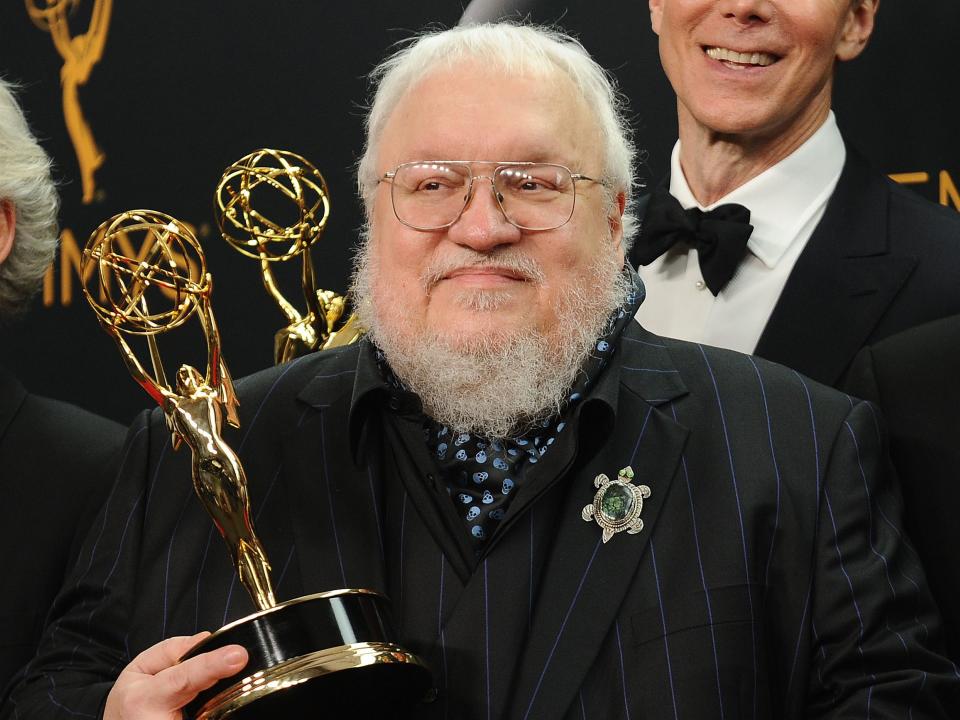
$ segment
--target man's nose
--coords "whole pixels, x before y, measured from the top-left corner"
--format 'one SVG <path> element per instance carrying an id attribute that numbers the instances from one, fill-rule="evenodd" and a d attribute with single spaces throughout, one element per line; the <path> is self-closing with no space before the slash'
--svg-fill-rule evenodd
<path id="1" fill-rule="evenodd" d="M 522 238 L 522 231 L 507 220 L 494 194 L 496 190 L 490 177 L 481 176 L 474 179 L 470 196 L 460 218 L 448 229 L 448 237 L 455 242 L 481 252 L 489 251 L 500 245 L 516 243 Z"/>
<path id="2" fill-rule="evenodd" d="M 739 24 L 746 25 L 759 24 L 769 22 L 774 12 L 773 3 L 769 0 L 720 0 L 719 9 L 723 16 L 736 20 Z"/>

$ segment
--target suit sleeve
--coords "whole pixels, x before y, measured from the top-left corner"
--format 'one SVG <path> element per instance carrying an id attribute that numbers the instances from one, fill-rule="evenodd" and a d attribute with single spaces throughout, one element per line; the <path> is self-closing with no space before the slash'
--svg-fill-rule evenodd
<path id="1" fill-rule="evenodd" d="M 957 668 L 943 656 L 940 621 L 928 591 L 921 564 L 901 528 L 902 500 L 888 460 L 883 422 L 872 405 L 863 402 L 853 406 L 832 441 L 820 493 L 814 578 L 811 599 L 811 639 L 814 655 L 808 695 L 808 717 L 838 719 L 875 717 L 960 718 Z"/>
<path id="2" fill-rule="evenodd" d="M 145 412 L 131 427 L 121 458 L 118 477 L 81 547 L 78 559 L 53 605 L 37 655 L 25 669 L 23 679 L 13 687 L 0 713 L 2 720 L 59 720 L 100 717 L 108 693 L 116 677 L 130 660 L 125 641 L 133 595 L 136 590 L 137 560 L 148 492 L 147 473 L 149 446 L 148 416 Z"/>

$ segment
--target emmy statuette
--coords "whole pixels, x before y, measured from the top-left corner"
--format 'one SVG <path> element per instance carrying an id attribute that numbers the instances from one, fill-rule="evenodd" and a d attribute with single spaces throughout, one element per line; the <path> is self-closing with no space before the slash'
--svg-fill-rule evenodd
<path id="1" fill-rule="evenodd" d="M 259 260 L 263 284 L 288 320 L 288 325 L 275 333 L 274 356 L 277 364 L 314 351 L 352 343 L 359 339 L 363 331 L 354 315 L 345 316 L 346 298 L 334 292 L 317 288 L 310 248 L 323 234 L 330 212 L 329 192 L 325 180 L 317 168 L 300 155 L 285 150 L 259 149 L 241 158 L 226 169 L 215 191 L 215 215 L 220 232 L 229 245 L 247 257 Z M 302 314 L 280 291 L 273 270 L 274 265 L 297 259 L 301 265 L 300 282 L 306 309 Z"/>
<path id="2" fill-rule="evenodd" d="M 223 421 L 238 427 L 237 398 L 221 350 L 220 338 L 211 305 L 212 282 L 200 244 L 187 227 L 167 214 L 138 209 L 114 216 L 94 231 L 83 253 L 84 293 L 105 331 L 114 339 L 132 376 L 161 407 L 176 448 L 185 443 L 192 453 L 193 488 L 226 543 L 239 578 L 259 611 L 228 624 L 193 647 L 183 659 L 229 644 L 241 644 L 249 651 L 249 663 L 239 674 L 216 683 L 185 708 L 185 716 L 198 720 L 282 718 L 352 715 L 391 717 L 423 698 L 430 685 L 430 674 L 420 659 L 397 644 L 387 618 L 387 599 L 373 591 L 357 589 L 335 590 L 276 603 L 267 555 L 254 530 L 243 464 L 222 437 Z M 158 336 L 180 327 L 196 318 L 205 337 L 207 360 L 204 373 L 186 363 L 177 370 L 174 384 L 167 380 L 157 341 Z M 138 336 L 146 340 L 150 368 L 143 364 L 129 341 Z"/>

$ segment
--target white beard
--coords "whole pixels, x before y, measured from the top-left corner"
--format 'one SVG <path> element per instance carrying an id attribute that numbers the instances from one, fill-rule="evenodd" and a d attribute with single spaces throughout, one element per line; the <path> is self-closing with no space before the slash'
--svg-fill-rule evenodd
<path id="1" fill-rule="evenodd" d="M 351 290 L 355 309 L 373 342 L 382 350 L 388 363 L 403 386 L 418 395 L 428 416 L 455 431 L 470 432 L 493 440 L 518 434 L 560 411 L 585 359 L 590 355 L 612 312 L 624 303 L 631 289 L 617 258 L 612 254 L 599 257 L 584 281 L 571 283 L 562 293 L 556 310 L 557 322 L 550 330 L 504 330 L 477 336 L 415 327 L 397 300 L 376 303 L 375 297 L 391 298 L 389 291 L 379 285 L 389 282 L 389 275 L 378 272 L 367 236 L 358 250 Z M 473 253 L 467 262 L 507 264 L 522 272 L 532 282 L 543 282 L 543 273 L 535 263 L 513 249 L 487 254 Z M 462 305 L 481 312 L 493 312 L 510 298 L 504 291 L 465 291 L 458 299 Z M 439 273 L 438 268 L 427 269 L 422 280 L 426 288 Z M 456 265 L 465 264 L 461 257 Z"/>

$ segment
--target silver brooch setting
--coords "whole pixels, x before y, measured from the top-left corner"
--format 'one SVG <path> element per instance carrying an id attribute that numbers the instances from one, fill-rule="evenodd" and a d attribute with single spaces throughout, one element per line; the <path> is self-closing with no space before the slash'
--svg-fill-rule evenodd
<path id="1" fill-rule="evenodd" d="M 606 544 L 615 534 L 625 530 L 629 534 L 636 534 L 642 531 L 644 523 L 640 516 L 643 508 L 643 500 L 651 496 L 651 489 L 645 485 L 636 485 L 632 483 L 635 474 L 632 468 L 628 466 L 619 471 L 616 479 L 612 480 L 603 472 L 595 478 L 594 483 L 597 490 L 592 503 L 585 506 L 582 512 L 583 519 L 588 522 L 595 520 L 602 529 L 602 541 Z"/>

